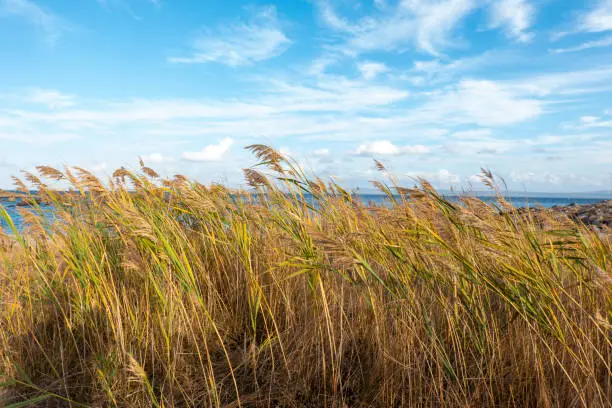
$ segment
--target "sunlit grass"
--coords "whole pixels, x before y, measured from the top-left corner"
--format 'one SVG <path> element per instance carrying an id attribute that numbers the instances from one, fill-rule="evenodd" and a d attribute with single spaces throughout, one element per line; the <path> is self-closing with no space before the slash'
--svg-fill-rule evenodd
<path id="1" fill-rule="evenodd" d="M 39 198 L 54 204 L 56 220 L 52 223 L 39 206 L 22 212 L 29 226 L 21 233 L 3 212 L 9 231 L 0 238 L 0 399 L 7 405 L 27 402 L 35 406 L 199 407 L 206 406 L 569 406 L 602 407 L 612 405 L 612 245 L 610 240 L 557 214 L 543 212 L 519 214 L 500 196 L 497 208 L 470 197 L 452 204 L 423 180 L 417 189 L 403 189 L 389 176 L 388 184 L 376 183 L 392 202 L 389 206 L 369 207 L 333 181 L 310 179 L 292 162 L 266 146 L 250 146 L 262 164 L 244 172 L 254 191 L 235 191 L 216 185 L 206 187 L 180 176 L 165 181 L 143 164 L 138 175 L 121 168 L 106 185 L 84 169 L 57 170 L 40 166 L 38 175 L 26 174 L 27 181 L 37 187 Z M 71 184 L 72 193 L 56 192 L 43 184 L 50 178 Z M 493 176 L 485 172 L 482 177 L 495 189 Z"/>

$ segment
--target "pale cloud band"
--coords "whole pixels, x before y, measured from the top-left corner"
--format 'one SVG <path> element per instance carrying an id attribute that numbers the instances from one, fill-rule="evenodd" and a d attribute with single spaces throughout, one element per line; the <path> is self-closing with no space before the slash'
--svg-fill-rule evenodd
<path id="1" fill-rule="evenodd" d="M 198 63 L 217 62 L 231 66 L 247 65 L 279 56 L 291 45 L 291 41 L 282 30 L 278 17 L 276 7 L 268 6 L 256 10 L 247 22 L 242 21 L 225 24 L 214 29 L 203 28 L 194 41 L 192 46 L 193 50 L 191 55 L 187 57 L 172 57 L 168 60 L 173 63 Z"/>
<path id="2" fill-rule="evenodd" d="M 225 138 L 217 144 L 209 145 L 205 147 L 199 152 L 183 152 L 182 158 L 189 161 L 220 161 L 229 150 L 233 144 L 233 140 L 230 138 Z"/>

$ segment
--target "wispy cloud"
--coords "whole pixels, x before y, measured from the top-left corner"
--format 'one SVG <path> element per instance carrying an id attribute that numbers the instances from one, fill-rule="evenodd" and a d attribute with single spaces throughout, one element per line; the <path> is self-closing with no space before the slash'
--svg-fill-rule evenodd
<path id="1" fill-rule="evenodd" d="M 596 68 L 574 71 L 538 74 L 533 74 L 525 78 L 516 80 L 506 81 L 503 84 L 513 91 L 534 96 L 545 97 L 549 97 L 555 95 L 567 95 L 590 94 L 604 92 L 610 90 L 608 85 L 612 79 L 612 66 L 601 66 Z"/>
<path id="2" fill-rule="evenodd" d="M 102 173 L 106 170 L 108 169 L 108 164 L 105 162 L 97 162 L 89 166 L 89 170 L 90 170 L 95 173 Z"/>
<path id="3" fill-rule="evenodd" d="M 414 145 L 398 146 L 387 140 L 380 140 L 359 145 L 353 153 L 354 155 L 367 157 L 376 156 L 398 156 L 408 154 L 426 154 L 431 152 L 429 147 L 422 145 Z"/>
<path id="4" fill-rule="evenodd" d="M 281 55 L 291 45 L 291 41 L 282 30 L 275 6 L 269 6 L 256 10 L 248 21 L 235 22 L 212 29 L 203 29 L 194 41 L 192 54 L 187 57 L 173 57 L 168 60 L 174 63 L 201 63 L 216 62 L 232 66 L 248 65 L 255 62 L 267 60 Z"/>
<path id="5" fill-rule="evenodd" d="M 482 137 L 484 138 L 474 139 L 453 140 L 443 144 L 442 149 L 446 152 L 451 154 L 454 156 L 462 156 L 474 158 L 477 156 L 493 156 L 509 152 L 518 147 L 523 141 L 512 140 L 496 139 L 492 137 Z"/>
<path id="6" fill-rule="evenodd" d="M 10 17 L 19 18 L 40 29 L 44 34 L 47 42 L 54 44 L 62 34 L 71 29 L 71 25 L 59 16 L 29 0 L 0 0 L 0 17 Z"/>
<path id="7" fill-rule="evenodd" d="M 452 172 L 446 169 L 441 169 L 434 172 L 409 172 L 404 175 L 412 179 L 422 178 L 430 182 L 440 185 L 451 185 L 456 184 L 461 182 L 461 178 L 459 175 Z"/>
<path id="8" fill-rule="evenodd" d="M 343 44 L 339 46 L 345 54 L 354 55 L 364 52 L 377 50 L 390 51 L 403 51 L 412 46 L 424 52 L 435 55 L 439 55 L 443 49 L 456 44 L 456 40 L 450 42 L 449 37 L 464 18 L 478 6 L 477 0 L 448 0 L 428 1 L 422 0 L 398 1 L 395 6 L 382 7 L 376 15 L 368 16 L 353 22 L 339 15 L 333 7 L 329 0 L 318 0 L 318 4 L 322 21 L 330 28 L 338 32 L 344 39 Z"/>
<path id="9" fill-rule="evenodd" d="M 535 11 L 535 7 L 526 0 L 494 0 L 491 5 L 491 19 L 490 24 L 492 28 L 504 28 L 508 36 L 515 39 L 520 42 L 528 42 L 533 38 L 533 34 L 527 31 L 533 23 Z"/>
<path id="10" fill-rule="evenodd" d="M 158 152 L 154 152 L 156 153 L 153 153 L 141 156 L 142 160 L 146 163 L 157 164 L 172 162 L 174 160 L 170 157 L 164 156 L 164 155 Z"/>
<path id="11" fill-rule="evenodd" d="M 105 6 L 109 6 L 114 4 L 118 5 L 122 5 L 124 6 L 130 2 L 132 0 L 97 0 L 101 5 Z M 159 6 L 162 4 L 162 0 L 145 0 L 149 3 L 150 3 L 155 6 Z"/>
<path id="12" fill-rule="evenodd" d="M 584 129 L 605 128 L 612 128 L 612 119 L 608 118 L 603 118 L 596 116 L 582 116 L 578 124 L 572 124 L 566 127 L 572 129 Z"/>
<path id="13" fill-rule="evenodd" d="M 598 0 L 595 6 L 580 18 L 578 29 L 581 31 L 594 32 L 600 32 L 612 30 L 612 0 Z"/>
<path id="14" fill-rule="evenodd" d="M 469 140 L 490 140 L 492 133 L 492 129 L 483 128 L 481 129 L 477 129 L 465 130 L 456 132 L 451 135 L 454 139 Z"/>
<path id="15" fill-rule="evenodd" d="M 603 68 L 537 76 L 529 75 L 514 80 L 496 81 L 482 79 L 463 80 L 428 92 L 409 91 L 405 83 L 374 84 L 365 80 L 354 80 L 341 76 L 324 75 L 312 80 L 300 77 L 279 79 L 259 78 L 260 91 L 255 95 L 246 95 L 239 99 L 139 99 L 128 101 L 99 101 L 84 99 L 43 98 L 48 108 L 58 107 L 78 101 L 78 105 L 52 109 L 41 109 L 30 106 L 0 111 L 0 122 L 5 138 L 27 141 L 39 137 L 43 140 L 64 140 L 82 133 L 90 138 L 114 130 L 134 130 L 140 135 L 151 137 L 226 137 L 230 138 L 277 137 L 293 137 L 311 140 L 322 139 L 345 141 L 397 140 L 408 133 L 415 138 L 438 139 L 458 126 L 507 127 L 535 119 L 550 112 L 562 101 L 567 106 L 566 95 L 601 92 L 602 85 L 612 80 L 612 68 Z M 447 129 L 438 129 L 443 122 Z"/>
<path id="16" fill-rule="evenodd" d="M 514 91 L 504 83 L 487 80 L 463 80 L 455 87 L 433 97 L 431 101 L 418 110 L 419 116 L 426 117 L 430 120 L 445 119 L 457 123 L 472 123 L 482 126 L 501 126 L 519 123 L 536 117 L 542 114 L 543 108 L 543 102 L 535 98 L 527 96 L 525 92 L 518 92 Z"/>
<path id="17" fill-rule="evenodd" d="M 550 52 L 555 53 L 563 53 L 576 52 L 596 48 L 600 48 L 612 46 L 612 36 L 609 36 L 598 40 L 588 41 L 576 46 L 563 48 L 551 49 Z"/>
<path id="18" fill-rule="evenodd" d="M 549 172 L 534 172 L 519 170 L 513 170 L 510 175 L 510 179 L 515 182 L 520 183 L 550 184 L 560 184 L 563 178 L 556 174 L 552 174 Z"/>
<path id="19" fill-rule="evenodd" d="M 364 79 L 369 80 L 373 79 L 382 74 L 389 71 L 389 69 L 384 63 L 368 61 L 358 63 L 358 68 Z"/>
<path id="20" fill-rule="evenodd" d="M 330 155 L 330 153 L 329 149 L 325 148 L 320 148 L 322 149 L 318 149 L 312 152 L 313 155 L 317 157 L 326 157 Z"/>
<path id="21" fill-rule="evenodd" d="M 198 152 L 184 152 L 182 156 L 184 160 L 193 161 L 217 161 L 221 160 L 228 151 L 233 144 L 233 140 L 230 138 L 225 138 L 217 144 L 208 145 Z"/>
<path id="22" fill-rule="evenodd" d="M 51 109 L 60 109 L 69 107 L 74 105 L 76 99 L 74 95 L 70 95 L 64 94 L 56 90 L 42 89 L 35 89 L 25 98 L 29 102 L 44 105 Z"/>

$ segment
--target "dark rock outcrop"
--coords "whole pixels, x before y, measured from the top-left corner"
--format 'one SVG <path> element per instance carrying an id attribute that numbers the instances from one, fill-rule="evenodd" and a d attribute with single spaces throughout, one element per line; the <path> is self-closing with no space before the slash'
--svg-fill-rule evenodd
<path id="1" fill-rule="evenodd" d="M 592 204 L 587 204 L 579 205 L 574 203 L 567 206 L 555 206 L 551 208 L 565 214 L 576 221 L 584 224 L 594 226 L 600 228 L 608 228 L 612 227 L 612 200 L 608 200 Z"/>

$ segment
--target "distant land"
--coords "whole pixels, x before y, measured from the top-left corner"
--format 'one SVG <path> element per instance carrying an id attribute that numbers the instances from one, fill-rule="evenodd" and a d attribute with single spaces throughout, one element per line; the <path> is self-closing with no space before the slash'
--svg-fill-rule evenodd
<path id="1" fill-rule="evenodd" d="M 510 190 L 508 191 L 502 191 L 505 197 L 526 198 L 571 198 L 594 199 L 601 199 L 603 200 L 612 199 L 612 191 L 601 190 L 597 191 L 579 192 L 542 192 L 514 191 Z M 491 197 L 496 195 L 495 191 L 487 190 L 461 190 L 437 189 L 438 192 L 447 196 L 453 196 L 468 195 L 478 197 Z M 367 187 L 365 188 L 357 188 L 356 192 L 361 195 L 383 195 L 380 191 L 374 188 Z"/>
<path id="2" fill-rule="evenodd" d="M 597 199 L 605 200 L 612 199 L 612 190 L 605 190 L 582 192 L 539 192 L 517 191 L 509 190 L 503 192 L 504 196 L 518 198 L 564 198 Z M 493 191 L 488 189 L 470 190 L 435 189 L 440 193 L 446 196 L 455 196 L 468 195 L 478 197 L 492 197 L 497 194 Z M 370 187 L 357 187 L 352 190 L 359 195 L 369 195 L 367 196 L 385 195 L 377 189 Z M 22 194 L 12 190 L 4 190 L 0 189 L 0 200 L 8 197 L 14 194 Z M 36 195 L 36 191 L 31 191 L 32 195 Z"/>

